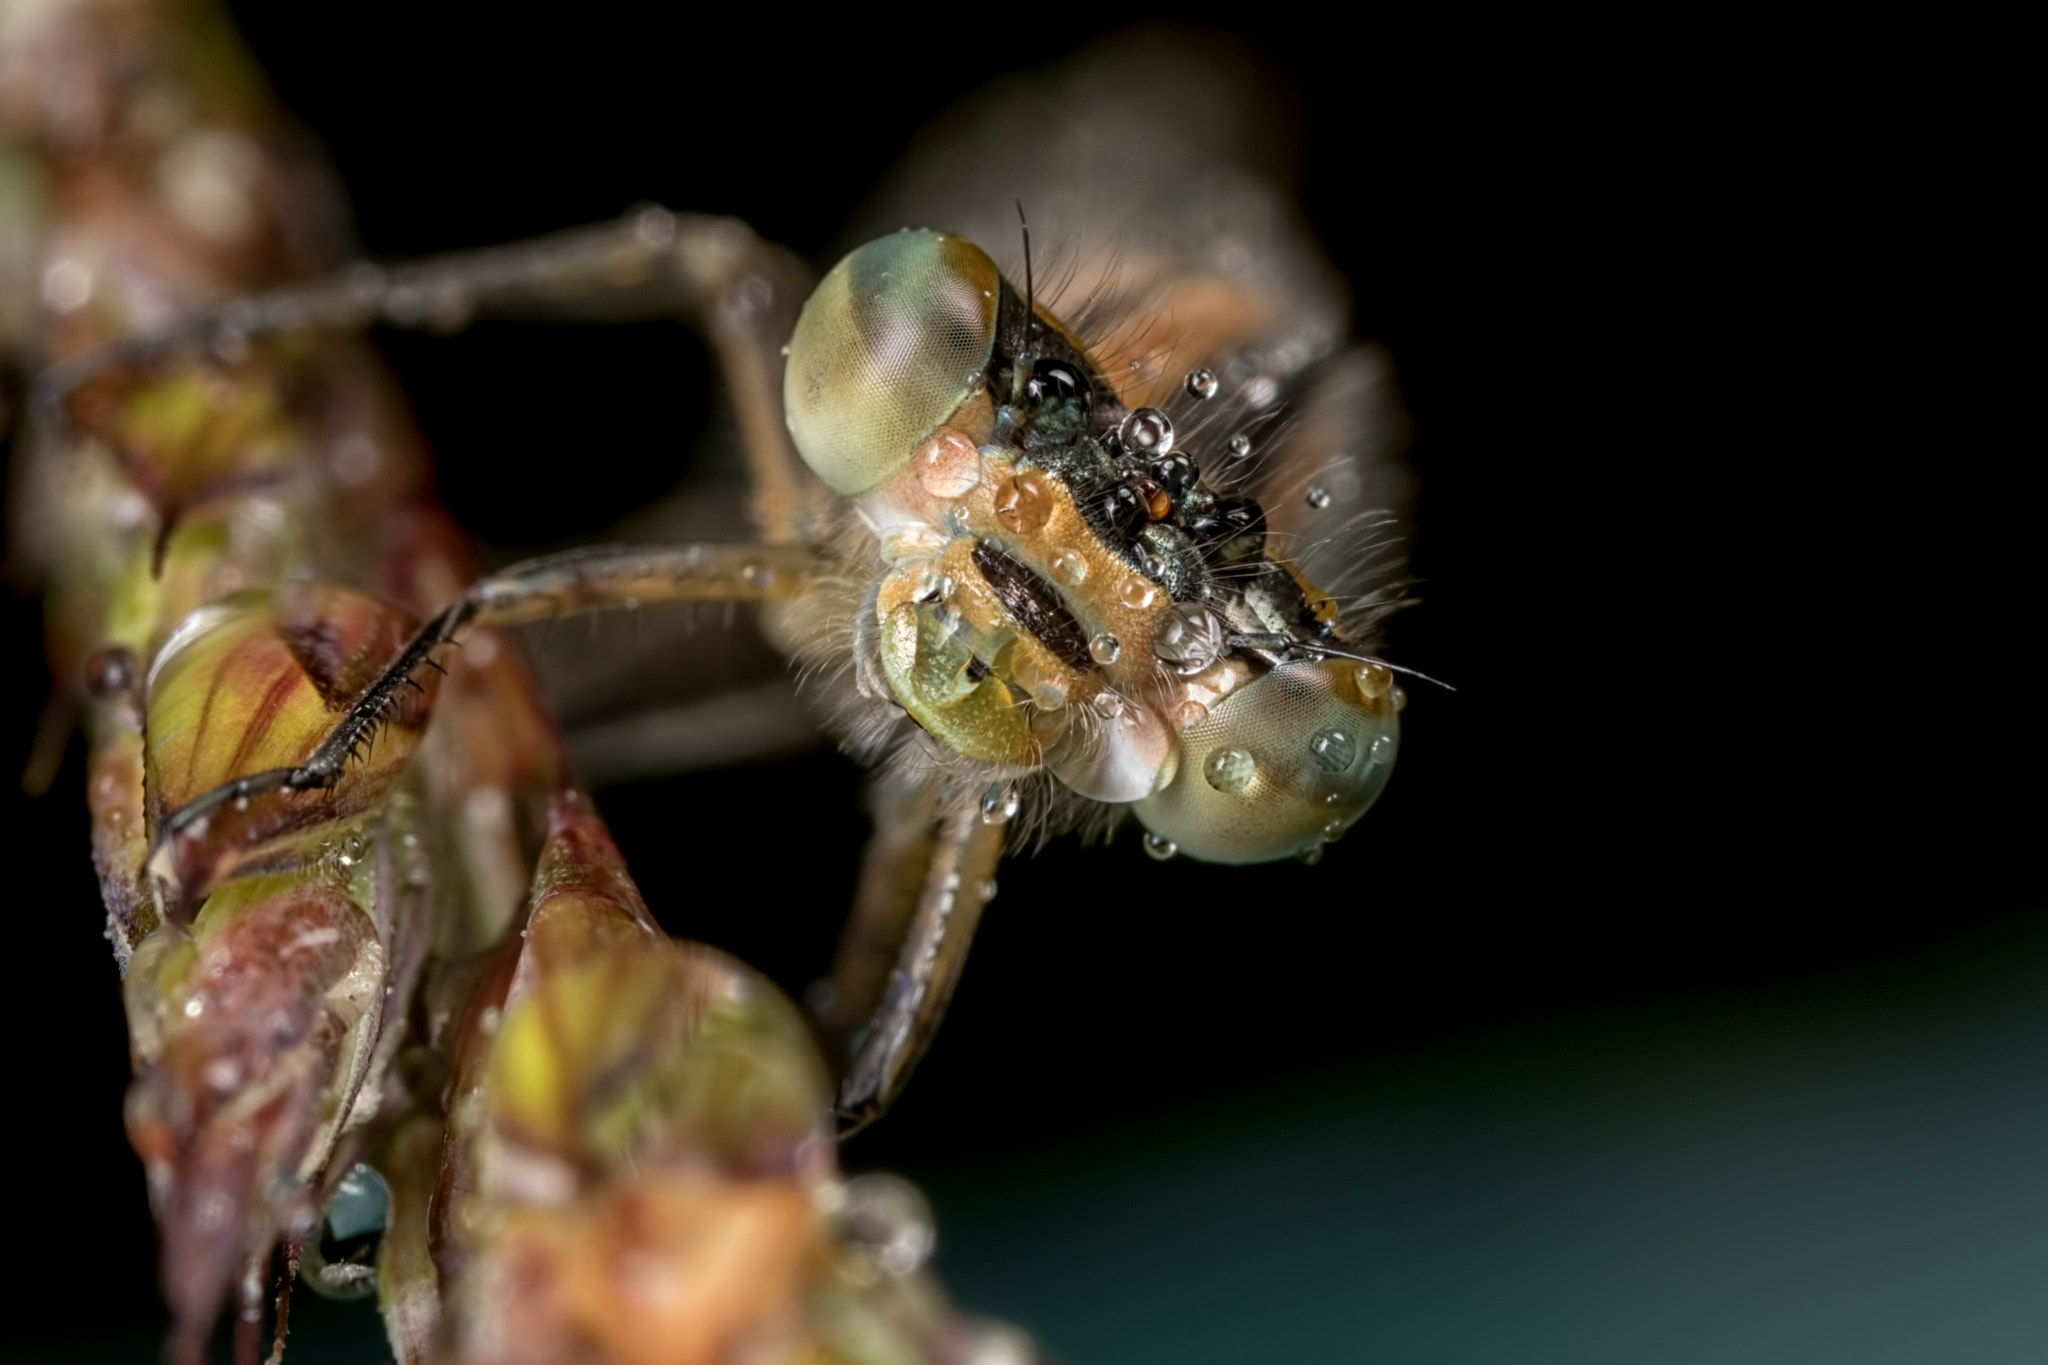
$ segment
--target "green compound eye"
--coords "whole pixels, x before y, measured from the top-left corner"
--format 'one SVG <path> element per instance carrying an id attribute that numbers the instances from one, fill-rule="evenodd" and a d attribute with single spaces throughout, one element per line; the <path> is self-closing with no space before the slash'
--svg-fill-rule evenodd
<path id="1" fill-rule="evenodd" d="M 1206 717 L 1180 732 L 1178 762 L 1171 782 L 1132 807 L 1146 829 L 1191 858 L 1222 863 L 1251 863 L 1310 854 L 1348 829 L 1378 797 L 1390 774 L 1398 742 L 1397 707 L 1383 689 L 1362 690 L 1355 681 L 1362 675 L 1345 661 L 1286 664 L 1224 698 Z"/>
<path id="2" fill-rule="evenodd" d="M 874 489 L 904 466 L 923 439 L 948 422 L 966 399 L 982 386 L 994 343 L 1001 275 L 988 256 L 966 240 L 928 230 L 901 232 L 864 245 L 839 262 L 806 301 L 790 343 L 784 388 L 787 425 L 802 458 L 837 494 L 854 497 Z"/>

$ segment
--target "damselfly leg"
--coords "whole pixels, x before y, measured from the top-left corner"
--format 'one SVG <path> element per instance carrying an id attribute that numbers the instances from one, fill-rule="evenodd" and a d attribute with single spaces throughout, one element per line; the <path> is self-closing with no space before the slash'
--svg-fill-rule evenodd
<path id="1" fill-rule="evenodd" d="M 336 788 L 439 665 L 435 653 L 470 628 L 501 627 L 671 602 L 799 604 L 794 614 L 771 623 L 787 634 L 815 631 L 818 606 L 799 603 L 833 568 L 801 540 L 816 537 L 825 490 L 795 459 L 772 377 L 803 280 L 800 267 L 731 221 L 645 209 L 616 224 L 393 268 L 359 266 L 326 282 L 242 300 L 158 333 L 133 338 L 49 373 L 38 396 L 47 414 L 59 419 L 69 396 L 109 372 L 195 346 L 247 345 L 305 330 L 383 323 L 445 330 L 485 314 L 586 321 L 675 315 L 698 323 L 711 338 L 736 402 L 761 541 L 756 543 L 594 548 L 517 564 L 481 580 L 422 627 L 356 697 L 316 751 L 297 764 L 240 772 L 163 813 L 148 861 L 163 899 L 176 906 L 182 889 L 220 871 L 224 844 L 240 843 L 221 815 Z M 888 782 L 875 801 L 878 831 L 838 964 L 820 997 L 820 1023 L 846 1068 L 838 1109 L 848 1132 L 869 1122 L 899 1093 L 943 1013 L 990 891 L 1003 840 L 1002 822 L 982 819 L 980 791 L 933 773 Z"/>

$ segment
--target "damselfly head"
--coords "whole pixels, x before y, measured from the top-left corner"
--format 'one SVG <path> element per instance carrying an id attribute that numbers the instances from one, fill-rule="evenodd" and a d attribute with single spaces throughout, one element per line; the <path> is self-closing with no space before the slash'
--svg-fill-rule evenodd
<path id="1" fill-rule="evenodd" d="M 830 487 L 850 498 L 879 543 L 882 575 L 861 610 L 874 612 L 872 644 L 892 696 L 946 753 L 1006 773 L 1043 767 L 1081 799 L 1128 804 L 1161 844 L 1201 859 L 1241 864 L 1303 854 L 1340 835 L 1375 799 L 1390 771 L 1398 726 L 1386 669 L 1353 658 L 1334 603 L 1268 545 L 1266 513 L 1233 467 L 1250 396 L 1217 405 L 1218 375 L 1203 368 L 1164 388 L 1135 369 L 1124 390 L 1070 328 L 1005 278 L 980 248 L 942 232 L 902 231 L 859 248 L 835 266 L 806 305 L 790 345 L 785 390 L 790 431 L 804 460 Z"/>

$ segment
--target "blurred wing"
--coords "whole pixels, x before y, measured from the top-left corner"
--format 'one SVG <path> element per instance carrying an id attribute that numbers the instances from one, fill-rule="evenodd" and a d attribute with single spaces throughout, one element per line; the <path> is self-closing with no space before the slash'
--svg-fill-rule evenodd
<path id="1" fill-rule="evenodd" d="M 1019 204 L 1030 217 L 1034 292 L 1086 345 L 1129 406 L 1161 406 L 1174 419 L 1179 450 L 1191 454 L 1216 489 L 1256 498 L 1264 506 L 1275 547 L 1340 604 L 1348 636 L 1370 645 L 1373 623 L 1403 591 L 1410 476 L 1402 459 L 1408 429 L 1384 352 L 1350 343 L 1349 290 L 1323 257 L 1292 201 L 1293 149 L 1288 97 L 1228 47 L 1187 35 L 1140 29 L 1089 51 L 1065 66 L 1020 74 L 962 102 L 913 142 L 910 156 L 854 223 L 854 242 L 913 224 L 962 233 L 987 250 L 1015 285 L 1026 281 Z M 1187 375 L 1200 367 L 1217 377 L 1214 398 L 1192 396 Z"/>

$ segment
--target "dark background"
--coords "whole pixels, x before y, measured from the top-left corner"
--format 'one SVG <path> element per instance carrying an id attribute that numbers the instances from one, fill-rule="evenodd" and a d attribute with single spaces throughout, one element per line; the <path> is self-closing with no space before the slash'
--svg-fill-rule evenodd
<path id="1" fill-rule="evenodd" d="M 1008 865 L 949 1023 L 906 1098 L 847 1158 L 913 1171 L 971 1205 L 975 1178 L 1191 1125 L 1258 1121 L 1284 1095 L 1586 1020 L 1794 999 L 2002 939 L 2040 905 L 2038 813 L 2016 755 L 2031 734 L 2005 678 L 2024 631 L 2000 600 L 2021 549 L 1996 516 L 2010 446 L 1970 429 L 1970 411 L 1938 397 L 1966 363 L 1957 327 L 1925 329 L 1929 284 L 1896 208 L 1953 187 L 1945 149 L 1918 135 L 1919 93 L 1645 35 L 1616 63 L 1569 31 L 1418 33 L 1375 19 L 1340 29 L 1212 23 L 1265 57 L 1299 104 L 1306 206 L 1333 260 L 1355 284 L 1358 333 L 1390 348 L 1419 434 L 1416 560 L 1426 602 L 1399 619 L 1391 653 L 1460 687 L 1411 690 L 1401 770 L 1375 812 L 1317 868 L 1153 865 L 1128 834 L 1105 849 L 1064 844 Z M 1014 27 L 869 20 L 803 32 L 793 17 L 589 10 L 477 29 L 394 4 L 235 8 L 279 95 L 325 146 L 349 192 L 365 252 L 394 257 L 490 243 L 611 216 L 637 201 L 733 213 L 815 260 L 920 123 L 989 76 L 1054 60 L 1102 30 L 1098 12 L 1021 13 Z M 18 1006 L 10 1145 L 28 1192 L 15 1245 L 37 1263 L 16 1321 L 31 1332 L 146 1322 L 152 1247 L 139 1169 L 120 1136 L 126 1048 L 88 860 L 77 762 L 44 801 L 6 800 Z M 702 350 L 681 329 L 562 330 L 484 325 L 455 340 L 385 337 L 440 462 L 443 497 L 484 540 L 516 546 L 592 534 L 666 487 L 711 410 Z M 607 792 L 602 801 L 649 899 L 676 929 L 726 946 L 797 991 L 826 964 L 864 833 L 854 768 L 828 754 Z M 15 604 L 7 621 L 11 673 L 36 694 L 33 604 Z M 25 751 L 33 710 L 22 701 L 6 753 Z"/>

